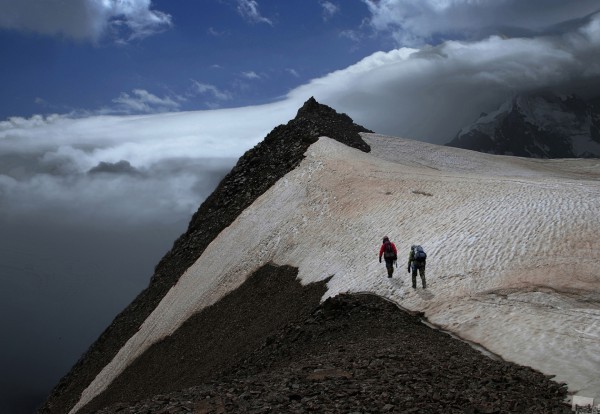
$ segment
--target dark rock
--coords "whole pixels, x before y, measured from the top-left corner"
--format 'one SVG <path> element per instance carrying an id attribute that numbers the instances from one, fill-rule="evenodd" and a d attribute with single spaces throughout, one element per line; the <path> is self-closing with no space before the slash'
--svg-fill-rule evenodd
<path id="1" fill-rule="evenodd" d="M 210 381 L 189 389 L 175 392 L 163 397 L 172 413 L 181 407 L 192 407 L 200 401 L 229 394 L 227 412 L 260 412 L 268 408 L 270 412 L 303 413 L 395 412 L 402 413 L 442 412 L 453 413 L 569 413 L 569 407 L 563 404 L 567 391 L 539 372 L 507 362 L 491 360 L 465 344 L 420 323 L 418 319 L 401 311 L 389 302 L 372 295 L 342 295 L 327 300 L 311 315 L 306 315 L 305 323 L 293 323 L 283 328 L 242 362 Z M 128 412 L 160 413 L 166 406 L 148 400 L 131 404 Z M 499 372 L 506 372 L 507 386 L 502 391 L 493 388 Z M 337 317 L 320 326 L 308 322 L 318 314 Z M 312 336 L 301 336 L 302 340 L 290 341 L 289 334 L 298 330 L 313 332 Z M 358 369 L 369 365 L 372 360 L 382 360 L 386 363 L 378 370 Z M 309 379 L 308 374 L 330 372 L 321 380 Z M 99 411 L 103 414 L 116 412 L 116 405 Z M 344 330 L 336 329 L 346 321 L 350 322 Z M 476 378 L 477 388 L 468 386 Z M 245 393 L 236 392 L 242 383 Z M 447 375 L 458 370 L 461 375 Z M 334 375 L 347 372 L 351 375 Z M 432 383 L 432 374 L 437 380 Z"/>

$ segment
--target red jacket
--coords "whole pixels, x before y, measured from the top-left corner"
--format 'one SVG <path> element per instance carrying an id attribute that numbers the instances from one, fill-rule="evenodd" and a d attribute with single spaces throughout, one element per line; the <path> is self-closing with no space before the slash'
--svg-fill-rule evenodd
<path id="1" fill-rule="evenodd" d="M 379 258 L 380 260 L 385 250 L 385 244 L 384 242 L 381 246 L 379 253 Z M 388 243 L 390 243 L 393 250 L 396 256 L 397 256 L 397 250 L 395 244 L 391 242 Z"/>

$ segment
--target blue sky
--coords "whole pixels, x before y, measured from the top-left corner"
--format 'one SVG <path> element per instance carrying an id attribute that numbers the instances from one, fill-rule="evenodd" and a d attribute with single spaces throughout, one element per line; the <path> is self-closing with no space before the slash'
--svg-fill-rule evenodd
<path id="1" fill-rule="evenodd" d="M 0 326 L 6 327 L 0 353 L 0 412 L 28 413 L 39 402 L 123 307 L 146 287 L 154 266 L 186 227 L 192 214 L 244 152 L 263 139 L 270 130 L 294 117 L 300 105 L 312 96 L 375 132 L 443 144 L 482 113 L 492 111 L 516 93 L 541 90 L 600 97 L 600 3 L 596 0 L 111 0 L 0 0 L 0 284 Z"/>
<path id="2" fill-rule="evenodd" d="M 30 25 L 0 31 L 0 48 L 5 56 L 0 79 L 3 96 L 0 109 L 0 118 L 47 113 L 135 113 L 171 110 L 189 110 L 243 106 L 265 103 L 280 99 L 296 86 L 340 68 L 344 68 L 384 46 L 393 47 L 392 39 L 379 36 L 366 24 L 369 14 L 367 5 L 361 1 L 348 1 L 343 4 L 326 1 L 295 0 L 262 2 L 205 0 L 201 1 L 163 1 L 153 1 L 147 9 L 158 21 L 146 22 L 144 28 L 112 30 L 110 26 L 99 32 L 75 30 L 67 20 L 50 30 Z M 106 24 L 125 15 L 111 18 L 104 16 Z"/>

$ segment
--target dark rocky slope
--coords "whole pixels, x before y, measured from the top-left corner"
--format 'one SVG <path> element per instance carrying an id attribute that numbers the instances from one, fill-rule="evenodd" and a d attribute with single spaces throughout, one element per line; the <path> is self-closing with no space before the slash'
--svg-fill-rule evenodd
<path id="1" fill-rule="evenodd" d="M 537 93 L 521 94 L 504 103 L 499 109 L 489 114 L 482 114 L 476 122 L 464 128 L 446 145 L 488 153 L 538 158 L 600 158 L 600 112 L 597 105 L 574 96 L 559 96 L 547 92 Z"/>
<path id="2" fill-rule="evenodd" d="M 204 381 L 194 387 L 170 393 L 163 393 L 136 403 L 117 403 L 98 412 L 103 414 L 114 413 L 301 413 L 512 413 L 566 413 L 571 411 L 562 402 L 567 392 L 566 387 L 555 383 L 537 371 L 511 363 L 489 359 L 462 342 L 422 324 L 419 319 L 400 310 L 394 305 L 374 295 L 341 295 L 325 301 L 302 321 L 289 324 L 266 339 L 261 347 L 227 371 L 207 376 L 201 367 L 197 366 Z M 279 312 L 284 309 L 275 304 L 271 311 Z"/>
<path id="3" fill-rule="evenodd" d="M 149 285 L 125 310 L 120 313 L 65 377 L 59 383 L 38 412 L 44 414 L 63 414 L 69 411 L 78 400 L 81 393 L 134 333 L 187 268 L 193 264 L 212 240 L 224 229 L 232 223 L 239 214 L 278 180 L 298 165 L 302 159 L 307 148 L 321 136 L 327 136 L 355 148 L 368 152 L 370 148 L 360 137 L 359 132 L 371 132 L 355 123 L 345 114 L 339 114 L 331 108 L 320 104 L 311 98 L 299 110 L 296 117 L 287 124 L 276 127 L 263 141 L 243 155 L 230 173 L 226 176 L 193 216 L 186 232 L 176 240 L 172 248 L 157 265 Z"/>
<path id="4" fill-rule="evenodd" d="M 254 273 L 242 286 L 227 295 L 215 304 L 195 314 L 170 336 L 152 346 L 123 372 L 101 395 L 84 407 L 81 413 L 91 413 L 116 401 L 134 401 L 167 392 L 183 389 L 217 378 L 223 372 L 232 368 L 264 343 L 265 338 L 275 333 L 289 323 L 301 321 L 317 307 L 326 290 L 326 280 L 303 287 L 297 278 L 298 270 L 289 266 L 278 266 L 267 264 Z"/>

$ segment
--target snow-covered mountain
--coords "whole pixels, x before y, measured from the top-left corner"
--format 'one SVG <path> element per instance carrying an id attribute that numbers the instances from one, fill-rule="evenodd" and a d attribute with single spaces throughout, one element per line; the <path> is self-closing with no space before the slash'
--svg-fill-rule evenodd
<path id="1" fill-rule="evenodd" d="M 579 158 L 600 157 L 600 107 L 573 95 L 561 96 L 549 93 L 519 94 L 506 102 L 497 110 L 488 114 L 482 113 L 475 123 L 464 128 L 447 145 L 455 147 L 474 150 L 487 153 L 539 158 Z"/>
<path id="2" fill-rule="evenodd" d="M 251 350 L 264 343 L 266 337 L 315 307 L 318 303 L 342 293 L 372 293 L 427 318 L 429 322 L 517 364 L 529 366 L 568 384 L 571 392 L 600 397 L 600 289 L 600 220 L 600 164 L 595 160 L 578 159 L 544 160 L 486 154 L 370 133 L 349 118 L 310 99 L 289 124 L 275 128 L 259 145 L 245 154 L 193 217 L 188 228 L 158 265 L 149 287 L 116 319 L 52 393 L 40 413 L 87 412 L 115 402 L 141 387 L 152 396 L 166 390 L 153 388 L 157 383 L 175 385 L 186 371 L 196 382 L 224 368 L 224 354 L 243 360 Z M 405 269 L 409 247 L 418 242 L 428 251 L 427 290 L 412 288 Z M 399 270 L 391 280 L 376 258 L 382 235 L 389 235 L 400 251 Z"/>

